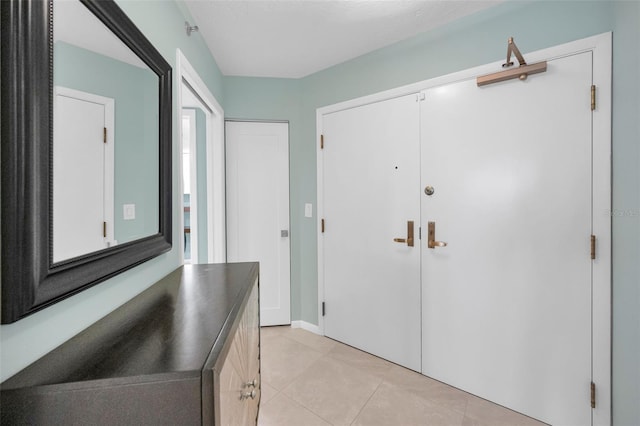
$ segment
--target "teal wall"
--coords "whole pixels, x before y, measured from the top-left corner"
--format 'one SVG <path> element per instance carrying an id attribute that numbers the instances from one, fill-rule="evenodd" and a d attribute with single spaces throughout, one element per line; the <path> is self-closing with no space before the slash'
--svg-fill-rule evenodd
<path id="1" fill-rule="evenodd" d="M 613 417 L 616 425 L 640 425 L 640 234 L 640 20 L 640 2 L 615 2 L 613 13 L 614 35 L 613 70 L 613 277 Z"/>
<path id="2" fill-rule="evenodd" d="M 310 246 L 316 244 L 315 233 L 315 211 L 314 218 L 304 218 L 304 203 L 312 203 L 315 207 L 315 163 L 301 162 L 297 159 L 309 158 L 309 150 L 315 149 L 312 142 L 303 139 L 301 104 L 301 80 L 271 78 L 224 77 L 225 97 L 225 118 L 267 120 L 289 120 L 290 199 L 291 301 L 291 320 L 298 320 L 303 318 L 301 310 L 302 291 L 310 285 L 316 286 L 317 278 L 308 274 L 316 260 L 308 255 Z M 317 323 L 315 319 L 309 322 Z"/>
<path id="3" fill-rule="evenodd" d="M 115 162 L 114 179 L 114 202 L 115 238 L 120 244 L 129 241 L 158 233 L 158 152 L 158 78 L 152 71 L 134 66 L 58 40 L 54 45 L 54 84 L 114 99 L 115 111 L 114 158 Z M 136 218 L 132 220 L 123 220 L 123 204 L 136 204 Z"/>
<path id="4" fill-rule="evenodd" d="M 3 381 L 115 309 L 179 266 L 178 242 L 182 235 L 178 227 L 173 228 L 174 247 L 171 251 L 100 284 L 12 324 L 0 326 L 0 381 Z M 170 0 L 159 0 L 151 2 L 132 0 L 117 0 L 117 2 L 175 70 L 176 48 L 180 48 L 218 101 L 223 104 L 222 75 L 199 33 L 195 33 L 188 38 L 184 29 L 185 20 L 194 21 L 183 5 Z M 173 120 L 172 159 L 174 166 L 179 160 L 178 142 L 177 86 L 173 81 Z M 172 174 L 173 206 L 173 217 L 178 219 L 181 193 L 176 166 Z"/>
<path id="5" fill-rule="evenodd" d="M 613 90 L 613 409 L 615 425 L 640 425 L 640 327 L 640 172 L 640 107 L 639 68 L 640 36 L 640 3 L 633 1 L 510 1 L 439 28 L 298 80 L 224 77 L 225 112 L 228 117 L 248 119 L 278 118 L 290 120 L 292 275 L 292 319 L 317 324 L 317 244 L 315 219 L 303 218 L 303 202 L 313 202 L 316 211 L 316 108 L 504 59 L 507 37 L 513 36 L 524 53 L 611 31 L 614 39 Z"/>

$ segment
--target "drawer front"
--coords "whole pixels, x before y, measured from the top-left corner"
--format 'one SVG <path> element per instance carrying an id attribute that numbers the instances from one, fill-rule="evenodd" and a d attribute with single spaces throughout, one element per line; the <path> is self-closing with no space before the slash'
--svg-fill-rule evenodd
<path id="1" fill-rule="evenodd" d="M 260 360 L 260 338 L 259 315 L 259 289 L 257 284 L 253 288 L 245 313 L 247 321 L 247 330 L 249 347 L 248 351 L 249 355 L 247 360 L 249 376 L 251 380 L 255 379 L 257 384 L 256 386 L 257 394 L 256 398 L 249 403 L 249 418 L 252 424 L 256 424 L 257 420 L 261 391 Z"/>
<path id="2" fill-rule="evenodd" d="M 215 417 L 217 425 L 256 425 L 259 404 L 261 393 L 260 387 L 259 338 L 259 319 L 258 286 L 254 285 L 232 341 L 229 351 L 217 375 L 219 385 L 216 397 L 218 401 Z"/>

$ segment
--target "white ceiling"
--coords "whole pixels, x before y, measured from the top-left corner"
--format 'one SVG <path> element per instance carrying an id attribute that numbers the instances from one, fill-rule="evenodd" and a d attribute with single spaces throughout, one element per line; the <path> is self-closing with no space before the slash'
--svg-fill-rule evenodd
<path id="1" fill-rule="evenodd" d="M 505 0 L 252 0 L 186 0 L 185 2 L 223 74 L 241 76 L 300 78 L 324 69 L 445 24 L 454 20 L 500 3 Z"/>
<path id="2" fill-rule="evenodd" d="M 138 67 L 148 69 L 145 63 L 132 51 L 93 14 L 84 5 L 76 1 L 58 0 L 53 4 L 54 34 L 54 42 L 60 41 L 95 52 Z"/>

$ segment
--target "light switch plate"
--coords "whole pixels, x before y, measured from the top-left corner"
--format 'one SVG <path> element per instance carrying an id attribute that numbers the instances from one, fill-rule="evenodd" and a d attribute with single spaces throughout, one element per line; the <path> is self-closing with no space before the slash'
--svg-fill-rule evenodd
<path id="1" fill-rule="evenodd" d="M 312 217 L 312 204 L 310 203 L 305 203 L 305 217 L 310 218 Z"/>
<path id="2" fill-rule="evenodd" d="M 126 220 L 134 220 L 135 218 L 135 204 L 124 204 L 123 207 L 123 219 Z"/>

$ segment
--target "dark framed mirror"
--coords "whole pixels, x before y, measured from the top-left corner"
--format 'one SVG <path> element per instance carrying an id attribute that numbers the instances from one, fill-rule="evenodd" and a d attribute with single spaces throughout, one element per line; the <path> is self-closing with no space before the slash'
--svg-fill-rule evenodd
<path id="1" fill-rule="evenodd" d="M 1 109 L 1 232 L 2 324 L 11 323 L 155 257 L 171 249 L 171 144 L 172 132 L 171 67 L 122 10 L 111 0 L 60 0 L 60 15 L 56 17 L 56 1 L 5 0 L 1 2 Z M 109 154 L 102 154 L 96 166 L 88 166 L 91 155 L 74 146 L 61 149 L 90 119 L 90 109 L 98 122 L 113 123 L 100 128 L 101 147 L 94 152 L 107 152 L 107 141 L 114 144 Z M 109 219 L 88 220 L 100 235 L 92 245 L 79 239 L 88 233 L 81 225 L 91 209 L 103 212 Z M 96 47 L 101 38 L 112 39 L 113 48 Z M 97 178 L 81 174 L 94 169 L 102 170 Z M 97 210 L 95 200 L 111 199 Z M 96 32 L 83 36 L 79 25 Z M 65 8 L 73 9 L 64 20 L 60 20 Z M 75 157 L 64 157 L 60 152 L 73 152 Z M 56 23 L 67 31 L 56 32 Z M 76 11 L 89 15 L 77 17 Z M 97 195 L 95 188 L 105 191 Z"/>

